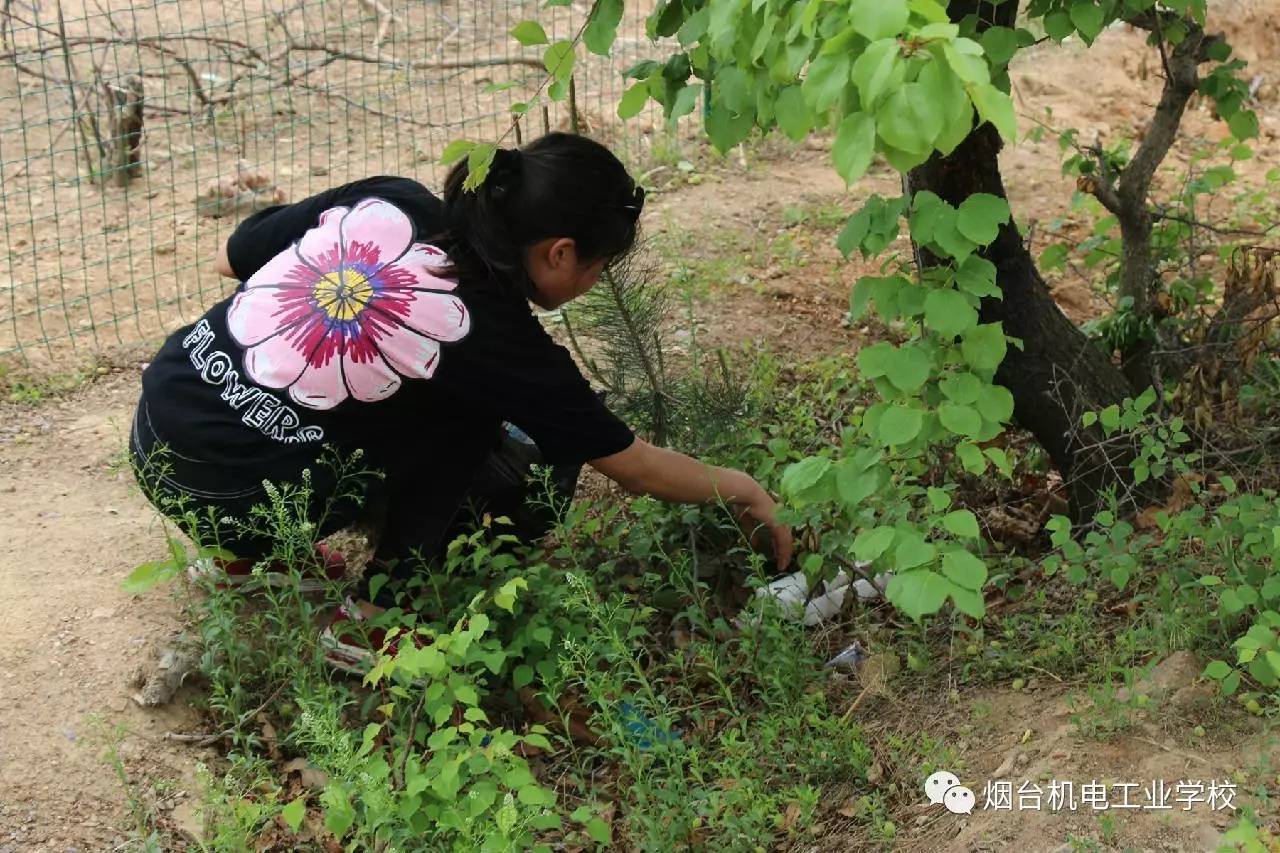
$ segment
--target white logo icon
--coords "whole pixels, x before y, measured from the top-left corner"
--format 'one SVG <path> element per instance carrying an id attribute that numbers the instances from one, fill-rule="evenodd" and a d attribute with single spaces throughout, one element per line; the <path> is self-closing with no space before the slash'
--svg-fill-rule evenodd
<path id="1" fill-rule="evenodd" d="M 947 790 L 960 784 L 958 777 L 949 771 L 941 770 L 930 775 L 924 784 L 927 797 L 930 803 L 936 805 L 944 803 L 944 797 Z"/>
<path id="2" fill-rule="evenodd" d="M 945 808 L 953 814 L 971 814 L 975 806 L 975 794 L 965 786 L 956 785 L 947 790 L 944 802 Z"/>
<path id="3" fill-rule="evenodd" d="M 971 814 L 975 806 L 976 798 L 972 790 L 960 784 L 958 777 L 950 771 L 940 770 L 929 776 L 925 783 L 925 792 L 930 803 L 934 805 L 942 805 L 953 814 Z"/>

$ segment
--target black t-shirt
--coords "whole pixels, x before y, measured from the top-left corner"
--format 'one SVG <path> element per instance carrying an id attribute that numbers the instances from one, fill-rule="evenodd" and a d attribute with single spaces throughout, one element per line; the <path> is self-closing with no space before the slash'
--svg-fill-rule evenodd
<path id="1" fill-rule="evenodd" d="M 241 285 L 195 323 L 173 334 L 143 374 L 143 398 L 151 432 L 181 460 L 217 466 L 220 483 L 241 479 L 249 486 L 265 479 L 292 480 L 329 445 L 346 452 L 361 447 L 369 464 L 393 475 L 421 476 L 424 489 L 460 496 L 506 420 L 523 430 L 538 446 L 547 464 L 574 464 L 610 455 L 630 447 L 634 434 L 602 404 L 565 349 L 552 340 L 514 286 L 491 280 L 453 282 L 440 276 L 443 252 L 423 242 L 442 231 L 442 203 L 419 183 L 404 178 L 376 177 L 331 189 L 297 203 L 263 210 L 246 219 L 228 239 L 227 258 Z"/>

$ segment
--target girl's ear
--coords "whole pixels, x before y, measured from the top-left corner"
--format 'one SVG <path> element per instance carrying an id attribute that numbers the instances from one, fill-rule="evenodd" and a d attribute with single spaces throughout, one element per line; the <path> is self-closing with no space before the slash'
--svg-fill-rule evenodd
<path id="1" fill-rule="evenodd" d="M 577 262 L 576 242 L 571 238 L 556 238 L 547 249 L 547 257 L 548 265 L 555 271 L 569 270 L 576 270 Z"/>

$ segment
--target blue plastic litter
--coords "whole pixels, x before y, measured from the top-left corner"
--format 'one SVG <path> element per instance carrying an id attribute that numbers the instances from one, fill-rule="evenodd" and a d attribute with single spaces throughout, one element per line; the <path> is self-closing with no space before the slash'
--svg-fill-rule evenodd
<path id="1" fill-rule="evenodd" d="M 668 743 L 680 739 L 680 732 L 665 730 L 654 721 L 646 716 L 631 704 L 625 701 L 620 704 L 621 719 L 625 728 L 634 740 L 637 747 L 642 750 L 647 750 L 653 748 L 655 742 L 662 743 Z"/>
<path id="2" fill-rule="evenodd" d="M 866 652 L 857 641 L 855 641 L 825 663 L 824 668 L 856 669 L 866 658 Z"/>

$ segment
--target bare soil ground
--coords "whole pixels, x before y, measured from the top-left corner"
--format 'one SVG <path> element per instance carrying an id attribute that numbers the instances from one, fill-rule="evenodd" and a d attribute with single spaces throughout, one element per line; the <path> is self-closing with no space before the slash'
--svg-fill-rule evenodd
<path id="1" fill-rule="evenodd" d="M 112 739 L 127 778 L 179 826 L 191 827 L 193 768 L 213 754 L 165 737 L 165 733 L 191 731 L 200 721 L 182 699 L 159 710 L 143 710 L 131 700 L 137 672 L 154 666 L 157 653 L 182 630 L 181 585 L 135 597 L 122 592 L 119 582 L 134 565 L 161 555 L 164 541 L 120 462 L 136 392 L 140 356 L 119 359 L 108 374 L 71 395 L 32 407 L 5 404 L 0 432 L 0 510 L 6 542 L 0 568 L 0 851 L 108 850 L 125 841 L 129 815 L 125 788 L 103 753 Z M 732 157 L 657 197 L 646 217 L 651 230 L 683 247 L 683 262 L 735 254 L 748 259 L 699 297 L 697 312 L 713 343 L 769 347 L 796 359 L 851 352 L 869 332 L 840 325 L 849 286 L 866 265 L 839 261 L 829 226 L 795 226 L 787 210 L 853 209 L 868 192 L 895 193 L 896 181 L 885 171 L 848 193 L 817 146 L 750 155 L 746 169 Z M 980 796 L 986 779 L 1136 782 L 1237 777 L 1254 786 L 1272 781 L 1279 757 L 1266 730 L 1203 703 L 1156 705 L 1143 721 L 1108 741 L 1086 738 L 1072 722 L 1071 700 L 1081 689 L 1045 676 L 1019 691 L 957 688 L 947 696 L 894 687 L 866 702 L 859 715 L 871 732 L 927 733 L 954 746 L 964 765 L 954 769 Z M 1085 843 L 1149 850 L 1211 850 L 1229 815 L 1208 810 L 1117 813 L 1111 830 L 1092 812 L 979 812 L 960 818 L 923 805 L 898 816 L 900 850 L 1068 850 Z M 1080 127 L 1085 138 L 1131 132 L 1155 100 L 1159 82 L 1139 74 L 1143 48 L 1136 34 L 1111 31 L 1087 55 L 1081 46 L 1035 50 L 1013 72 L 1022 115 L 1039 118 L 1052 106 L 1054 125 Z M 1050 136 L 1005 152 L 1005 175 L 1016 215 L 1070 240 L 1083 238 L 1087 224 L 1068 209 L 1072 186 L 1059 173 L 1056 141 Z M 1275 77 L 1275 29 L 1266 3 L 1241 3 L 1232 24 L 1260 72 Z M 1280 110 L 1265 83 L 1259 108 L 1264 130 L 1255 158 L 1239 168 L 1248 183 L 1279 163 Z M 1087 281 L 1070 273 L 1049 281 L 1061 306 L 1076 321 L 1096 315 L 1102 306 Z M 1223 130 L 1200 108 L 1186 120 L 1191 138 L 1216 139 Z M 886 775 L 918 786 L 912 768 L 887 768 Z M 834 834 L 824 849 L 847 850 L 855 844 Z M 1209 737 L 1192 740 L 1186 732 L 1203 722 Z M 1194 680 L 1188 668 L 1178 686 Z"/>

